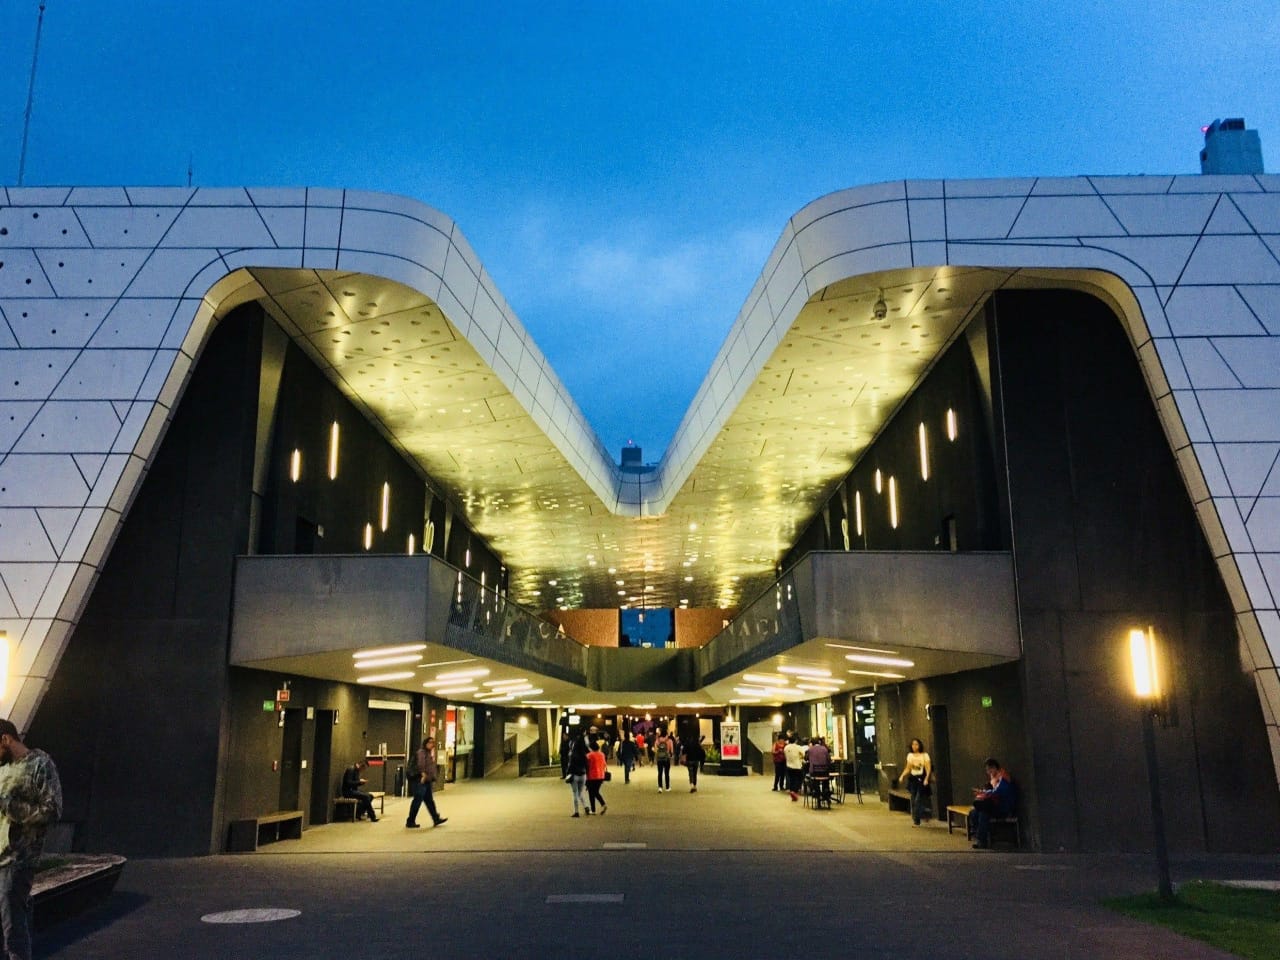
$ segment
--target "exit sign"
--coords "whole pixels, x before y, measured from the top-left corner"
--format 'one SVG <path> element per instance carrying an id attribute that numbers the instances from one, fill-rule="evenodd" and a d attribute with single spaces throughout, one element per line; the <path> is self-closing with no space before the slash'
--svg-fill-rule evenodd
<path id="1" fill-rule="evenodd" d="M 276 708 L 275 701 L 271 700 L 263 700 L 263 712 L 274 712 Z"/>
<path id="2" fill-rule="evenodd" d="M 990 708 L 993 704 L 993 698 L 989 696 L 983 696 L 981 699 L 981 706 L 984 708 Z"/>

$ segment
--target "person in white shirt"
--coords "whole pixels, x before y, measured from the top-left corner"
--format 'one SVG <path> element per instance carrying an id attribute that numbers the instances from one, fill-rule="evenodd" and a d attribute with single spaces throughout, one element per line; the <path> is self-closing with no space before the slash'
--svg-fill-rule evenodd
<path id="1" fill-rule="evenodd" d="M 798 801 L 803 777 L 803 768 L 805 753 L 804 747 L 799 744 L 795 735 L 790 735 L 784 753 L 787 770 L 787 779 L 788 791 L 793 802 Z"/>
<path id="2" fill-rule="evenodd" d="M 910 805 L 913 825 L 919 826 L 931 794 L 930 784 L 932 777 L 931 761 L 922 741 L 914 737 L 910 743 L 909 751 L 902 772 L 899 777 L 899 784 L 907 778 L 911 801 Z"/>

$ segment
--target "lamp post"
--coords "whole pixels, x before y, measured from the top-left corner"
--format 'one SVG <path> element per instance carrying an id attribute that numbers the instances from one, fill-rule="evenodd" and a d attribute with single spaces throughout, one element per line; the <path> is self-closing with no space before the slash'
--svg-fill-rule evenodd
<path id="1" fill-rule="evenodd" d="M 1130 630 L 1129 641 L 1134 691 L 1141 705 L 1143 738 L 1151 800 L 1152 821 L 1154 830 L 1158 877 L 1158 893 L 1161 900 L 1172 901 L 1173 893 L 1169 868 L 1162 803 L 1159 784 L 1158 765 L 1153 721 L 1161 700 L 1160 674 L 1152 627 Z"/>

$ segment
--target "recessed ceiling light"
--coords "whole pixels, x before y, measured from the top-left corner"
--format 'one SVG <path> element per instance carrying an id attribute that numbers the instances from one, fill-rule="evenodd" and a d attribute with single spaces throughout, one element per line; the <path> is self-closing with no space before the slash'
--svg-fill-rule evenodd
<path id="1" fill-rule="evenodd" d="M 816 668 L 793 666 L 780 666 L 777 668 L 780 673 L 811 677 L 831 677 L 831 671 L 820 668 Z"/>
<path id="2" fill-rule="evenodd" d="M 886 672 L 867 671 L 863 670 L 849 669 L 847 673 L 855 675 L 868 676 L 893 679 L 905 679 L 905 675 L 896 673 Z"/>
<path id="3" fill-rule="evenodd" d="M 416 653 L 410 653 L 397 656 L 357 659 L 353 666 L 359 670 L 370 669 L 378 667 L 392 666 L 398 664 L 415 663 L 420 659 L 420 655 Z"/>
<path id="4" fill-rule="evenodd" d="M 864 664 L 909 668 L 915 666 L 915 662 L 907 659 L 861 654 L 847 654 L 845 658 L 852 662 Z"/>
<path id="5" fill-rule="evenodd" d="M 472 669 L 453 671 L 438 674 L 435 679 L 438 680 L 454 680 L 485 676 L 491 672 L 488 668 L 472 668 Z"/>
<path id="6" fill-rule="evenodd" d="M 413 678 L 415 674 L 411 671 L 399 672 L 358 677 L 356 682 L 361 683 L 381 683 Z"/>
<path id="7" fill-rule="evenodd" d="M 427 644 L 421 643 L 386 647 L 370 648 L 355 651 L 352 655 L 354 659 L 362 659 L 368 657 L 388 656 L 403 653 L 417 652 L 426 649 Z"/>

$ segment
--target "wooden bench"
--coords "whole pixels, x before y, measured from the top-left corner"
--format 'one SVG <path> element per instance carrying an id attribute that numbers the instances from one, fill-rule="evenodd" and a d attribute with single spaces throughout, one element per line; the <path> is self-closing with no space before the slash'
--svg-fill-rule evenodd
<path id="1" fill-rule="evenodd" d="M 893 788 L 888 791 L 888 807 L 890 811 L 901 810 L 899 811 L 910 813 L 911 807 L 911 796 L 909 791 L 901 789 Z"/>
<path id="2" fill-rule="evenodd" d="M 293 811 L 281 811 L 252 818 L 234 820 L 229 824 L 228 852 L 255 852 L 261 844 L 287 839 L 301 839 L 304 812 L 298 810 Z"/>
<path id="3" fill-rule="evenodd" d="M 947 813 L 948 833 L 952 832 L 954 827 L 963 824 L 965 828 L 966 839 L 971 840 L 974 836 L 974 828 L 970 819 L 970 815 L 974 809 L 972 805 L 952 805 L 947 807 Z M 991 827 L 991 841 L 995 843 L 997 827 L 1011 827 L 1013 846 L 1020 848 L 1020 822 L 1017 816 L 999 818 L 992 817 L 990 821 Z"/>
<path id="4" fill-rule="evenodd" d="M 347 818 L 354 823 L 359 798 L 349 797 L 338 797 L 334 799 L 335 811 L 335 820 L 337 811 L 345 809 L 349 812 Z M 384 814 L 385 804 L 385 791 L 369 791 L 374 801 L 378 803 L 378 812 L 380 816 Z"/>

